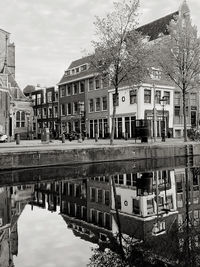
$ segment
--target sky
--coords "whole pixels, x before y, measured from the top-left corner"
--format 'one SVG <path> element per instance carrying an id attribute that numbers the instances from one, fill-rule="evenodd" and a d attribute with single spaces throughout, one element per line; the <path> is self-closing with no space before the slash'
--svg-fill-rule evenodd
<path id="1" fill-rule="evenodd" d="M 79 59 L 91 50 L 91 41 L 94 37 L 95 28 L 93 24 L 96 15 L 102 17 L 113 7 L 113 0 L 36 0 L 32 1 L 26 0 L 0 0 L 0 7 L 1 12 L 0 21 L 0 28 L 5 30 L 11 33 L 10 40 L 15 43 L 16 51 L 16 79 L 22 90 L 27 85 L 54 86 L 58 83 L 65 71 L 73 60 Z M 145 24 L 175 11 L 180 7 L 182 0 L 140 0 L 139 17 L 139 25 Z M 200 15 L 199 17 L 200 4 L 200 0 L 187 0 L 191 13 L 192 20 L 200 32 Z"/>

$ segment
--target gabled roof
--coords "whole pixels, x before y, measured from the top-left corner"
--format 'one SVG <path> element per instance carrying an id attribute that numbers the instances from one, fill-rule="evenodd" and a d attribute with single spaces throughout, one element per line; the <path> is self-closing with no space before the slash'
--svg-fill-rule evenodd
<path id="1" fill-rule="evenodd" d="M 166 35 L 169 34 L 168 29 L 169 23 L 170 25 L 171 20 L 175 19 L 179 14 L 179 11 L 176 11 L 166 16 L 149 23 L 142 26 L 136 29 L 143 35 L 148 36 L 150 36 L 149 41 L 155 40 L 156 39 L 162 34 Z"/>
<path id="2" fill-rule="evenodd" d="M 90 66 L 89 69 L 86 70 L 72 75 L 68 75 L 65 73 L 61 79 L 58 84 L 66 83 L 71 81 L 81 79 L 83 77 L 93 74 L 94 72 Z M 80 59 L 73 61 L 68 68 L 68 70 L 74 68 L 88 63 L 88 65 L 91 61 L 92 56 L 87 56 Z"/>
<path id="3" fill-rule="evenodd" d="M 71 69 L 85 64 L 90 62 L 91 56 L 85 56 L 87 57 L 83 57 L 77 60 L 73 61 L 72 62 L 68 68 L 69 69 Z"/>

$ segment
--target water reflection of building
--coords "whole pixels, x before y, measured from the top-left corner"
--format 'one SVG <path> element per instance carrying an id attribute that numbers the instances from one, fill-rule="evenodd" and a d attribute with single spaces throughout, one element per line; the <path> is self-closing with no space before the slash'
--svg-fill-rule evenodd
<path id="1" fill-rule="evenodd" d="M 170 170 L 161 170 L 163 171 L 158 171 L 146 173 L 134 173 L 115 175 L 116 196 L 117 200 L 120 219 L 121 222 L 122 232 L 140 239 L 144 239 L 152 235 L 158 235 L 166 231 L 176 216 L 176 192 L 175 187 L 174 172 Z M 112 195 L 112 212 L 116 221 L 114 202 L 114 192 Z M 112 226 L 116 228 L 116 225 Z"/>
<path id="2" fill-rule="evenodd" d="M 72 229 L 75 235 L 80 237 L 86 240 L 100 244 L 108 243 L 108 241 L 112 239 L 111 222 L 112 218 L 110 212 L 111 205 L 110 204 L 111 197 L 110 196 L 110 188 L 109 177 L 103 176 L 99 177 L 94 177 L 90 179 L 84 179 L 67 182 L 62 183 L 62 197 L 61 214 L 66 223 L 67 223 L 68 227 Z"/>
<path id="3" fill-rule="evenodd" d="M 25 206 L 30 199 L 33 191 L 33 186 L 28 185 L 28 186 L 24 185 L 23 187 L 19 186 L 9 187 L 1 187 L 0 190 L 0 266 L 7 267 L 14 266 L 13 261 L 13 256 L 18 254 L 18 236 L 17 223 L 18 219 L 22 212 Z"/>
<path id="4" fill-rule="evenodd" d="M 195 254 L 199 253 L 200 243 L 200 186 L 199 188 L 200 182 L 200 168 L 183 168 L 175 170 L 176 183 L 177 193 L 177 207 L 179 212 L 178 217 L 178 239 L 180 252 L 186 257 L 195 262 L 196 255 Z"/>
<path id="5" fill-rule="evenodd" d="M 34 196 L 31 202 L 29 203 L 33 206 L 31 207 L 35 206 L 43 208 L 46 208 L 46 204 L 48 209 L 50 212 L 57 211 L 57 206 L 60 205 L 60 183 L 58 182 L 47 182 L 45 183 L 38 183 L 34 185 Z"/>

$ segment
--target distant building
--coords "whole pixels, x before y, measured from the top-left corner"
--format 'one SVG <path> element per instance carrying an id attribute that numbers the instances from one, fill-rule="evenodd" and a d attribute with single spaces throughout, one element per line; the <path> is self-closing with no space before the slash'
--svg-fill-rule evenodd
<path id="1" fill-rule="evenodd" d="M 35 138 L 37 138 L 41 136 L 41 132 L 43 128 L 49 128 L 50 133 L 52 138 L 56 138 L 59 134 L 60 124 L 59 116 L 58 103 L 58 92 L 56 88 L 54 87 L 49 87 L 47 88 L 38 86 L 28 85 L 24 88 L 23 92 L 32 102 L 34 116 L 33 114 L 33 133 Z"/>

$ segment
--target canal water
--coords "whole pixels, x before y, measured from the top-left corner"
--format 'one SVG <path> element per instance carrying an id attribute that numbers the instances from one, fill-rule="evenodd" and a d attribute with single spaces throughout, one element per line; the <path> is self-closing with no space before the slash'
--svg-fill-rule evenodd
<path id="1" fill-rule="evenodd" d="M 41 267 L 119 266 L 200 266 L 200 158 L 191 158 L 161 159 L 154 161 L 127 161 L 82 165 L 10 171 L 0 172 L 0 267 L 12 266 L 19 267 Z"/>

